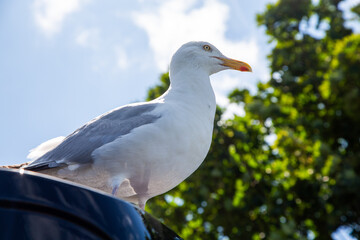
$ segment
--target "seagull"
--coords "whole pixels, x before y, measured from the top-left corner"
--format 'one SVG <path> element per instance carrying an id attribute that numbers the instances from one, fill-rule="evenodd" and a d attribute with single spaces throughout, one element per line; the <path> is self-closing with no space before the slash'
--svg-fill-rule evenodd
<path id="1" fill-rule="evenodd" d="M 150 198 L 167 192 L 182 182 L 198 168 L 205 158 L 209 150 L 212 138 L 213 126 L 216 107 L 215 96 L 210 81 L 209 76 L 222 70 L 233 69 L 245 72 L 252 72 L 251 68 L 247 63 L 228 58 L 221 53 L 216 47 L 207 42 L 190 42 L 181 46 L 172 57 L 170 65 L 170 85 L 168 90 L 161 96 L 151 101 L 130 104 L 116 108 L 88 122 L 66 137 L 58 137 L 50 140 L 31 150 L 28 156 L 32 161 L 21 165 L 22 169 L 34 171 L 65 179 L 104 191 L 117 197 L 136 204 L 142 209 Z"/>

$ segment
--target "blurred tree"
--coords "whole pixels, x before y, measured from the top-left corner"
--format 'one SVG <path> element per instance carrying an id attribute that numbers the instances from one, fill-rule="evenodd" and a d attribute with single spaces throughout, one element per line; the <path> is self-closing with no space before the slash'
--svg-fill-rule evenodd
<path id="1" fill-rule="evenodd" d="M 331 239 L 331 234 L 341 226 L 351 227 L 353 236 L 360 239 L 360 54 L 360 35 L 353 34 L 351 30 L 345 27 L 343 14 L 339 7 L 340 0 L 320 0 L 316 5 L 310 0 L 282 0 L 267 6 L 267 11 L 257 16 L 258 24 L 266 27 L 266 32 L 275 46 L 269 58 L 271 65 L 271 79 L 266 83 L 258 83 L 258 93 L 252 95 L 246 90 L 235 90 L 228 96 L 233 103 L 245 104 L 245 117 L 236 116 L 227 120 L 222 119 L 223 109 L 218 108 L 216 113 L 212 146 L 206 160 L 194 174 L 169 193 L 148 202 L 147 209 L 186 239 Z M 148 99 L 155 98 L 165 91 L 170 83 L 168 73 L 161 76 L 161 84 L 149 90 Z M 355 13 L 359 12 L 359 5 L 352 8 Z"/>

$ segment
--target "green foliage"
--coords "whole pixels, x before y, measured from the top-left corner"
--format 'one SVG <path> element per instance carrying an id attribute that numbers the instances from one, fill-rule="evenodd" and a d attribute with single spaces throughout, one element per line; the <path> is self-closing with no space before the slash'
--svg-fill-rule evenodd
<path id="1" fill-rule="evenodd" d="M 351 9 L 353 13 L 357 14 L 358 19 L 360 16 L 360 3 L 358 4 Z"/>
<path id="2" fill-rule="evenodd" d="M 221 119 L 224 109 L 218 108 L 216 112 L 212 147 L 206 159 L 198 170 L 176 188 L 164 195 L 149 201 L 147 210 L 156 216 L 186 239 L 221 239 L 226 236 L 231 239 L 331 239 L 331 234 L 339 227 L 345 225 L 353 229 L 353 236 L 360 238 L 360 71 L 360 35 L 354 34 L 344 26 L 344 19 L 338 6 L 341 0 L 320 0 L 316 6 L 309 0 L 283 0 L 268 6 L 266 11 L 257 17 L 259 24 L 265 26 L 271 41 L 275 42 L 275 46 L 269 58 L 272 74 L 268 82 L 258 84 L 258 92 L 252 96 L 248 90 L 235 89 L 229 96 L 230 101 L 245 106 L 246 116 L 225 120 Z M 300 24 L 307 24 L 311 16 L 317 16 L 320 23 L 326 24 L 330 27 L 321 39 L 301 30 Z M 165 91 L 169 85 L 168 74 L 161 76 L 161 85 L 157 86 L 149 91 L 148 99 L 155 98 Z M 276 141 L 265 141 L 272 136 Z M 358 5 L 353 11 L 358 11 Z"/>
<path id="3" fill-rule="evenodd" d="M 170 84 L 170 82 L 169 73 L 165 73 L 160 76 L 160 85 L 156 85 L 156 86 L 150 89 L 149 89 L 146 100 L 148 101 L 156 98 L 163 94 L 168 88 Z"/>

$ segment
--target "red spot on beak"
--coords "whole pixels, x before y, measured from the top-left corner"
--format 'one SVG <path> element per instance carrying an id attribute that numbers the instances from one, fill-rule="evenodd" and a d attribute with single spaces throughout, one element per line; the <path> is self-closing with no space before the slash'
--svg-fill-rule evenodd
<path id="1" fill-rule="evenodd" d="M 249 69 L 247 67 L 243 66 L 241 66 L 240 69 L 240 71 L 249 71 Z"/>

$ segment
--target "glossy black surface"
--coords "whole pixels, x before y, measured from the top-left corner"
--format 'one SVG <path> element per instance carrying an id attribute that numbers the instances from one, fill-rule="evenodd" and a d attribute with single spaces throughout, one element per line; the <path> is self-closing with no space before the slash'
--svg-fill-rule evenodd
<path id="1" fill-rule="evenodd" d="M 182 239 L 172 231 L 148 214 L 129 203 L 102 193 L 84 187 L 26 171 L 22 174 L 17 171 L 4 169 L 0 169 L 0 239 L 131 239 L 135 240 L 146 239 Z"/>

